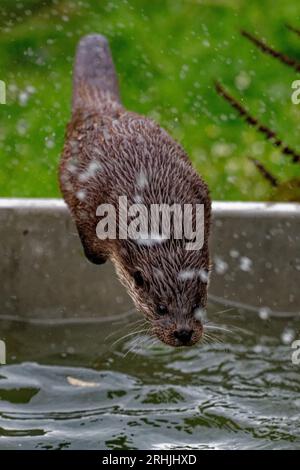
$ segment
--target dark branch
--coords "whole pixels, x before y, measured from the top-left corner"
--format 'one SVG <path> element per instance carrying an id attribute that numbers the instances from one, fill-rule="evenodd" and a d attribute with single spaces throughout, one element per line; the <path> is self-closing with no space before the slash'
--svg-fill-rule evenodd
<path id="1" fill-rule="evenodd" d="M 241 34 L 249 40 L 264 53 L 269 55 L 275 58 L 286 65 L 290 67 L 291 67 L 298 72 L 300 72 L 300 62 L 276 50 L 268 45 L 263 41 L 257 38 L 251 34 L 243 30 L 242 29 Z"/>
<path id="2" fill-rule="evenodd" d="M 256 167 L 259 171 L 262 176 L 274 187 L 278 187 L 278 180 L 265 168 L 263 164 L 256 159 L 249 157 L 249 160 L 253 162 Z"/>
<path id="3" fill-rule="evenodd" d="M 259 122 L 258 119 L 249 114 L 247 110 L 234 98 L 226 91 L 220 83 L 216 82 L 215 86 L 217 93 L 227 101 L 239 114 L 248 124 L 264 135 L 266 139 L 270 141 L 273 145 L 280 149 L 283 154 L 292 157 L 293 164 L 294 163 L 300 162 L 300 154 L 299 154 L 288 146 L 278 137 L 277 133 Z"/>
<path id="4" fill-rule="evenodd" d="M 286 24 L 286 28 L 293 32 L 299 36 L 300 36 L 300 29 L 294 27 L 288 24 Z"/>

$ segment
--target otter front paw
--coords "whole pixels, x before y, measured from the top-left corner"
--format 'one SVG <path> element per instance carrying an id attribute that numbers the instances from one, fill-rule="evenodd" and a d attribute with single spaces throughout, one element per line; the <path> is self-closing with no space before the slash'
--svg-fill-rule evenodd
<path id="1" fill-rule="evenodd" d="M 84 252 L 86 257 L 91 263 L 99 265 L 103 264 L 107 261 L 108 257 L 108 256 L 103 254 L 102 252 L 96 253 L 92 252 L 85 248 L 84 247 Z"/>

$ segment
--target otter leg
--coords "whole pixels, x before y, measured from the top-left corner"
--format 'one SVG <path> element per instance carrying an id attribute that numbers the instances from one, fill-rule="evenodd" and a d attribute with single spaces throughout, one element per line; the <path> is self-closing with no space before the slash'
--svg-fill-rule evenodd
<path id="1" fill-rule="evenodd" d="M 84 253 L 86 257 L 91 263 L 99 265 L 103 264 L 107 261 L 108 257 L 107 253 L 99 246 L 98 242 L 96 247 L 95 247 L 86 236 L 83 230 L 79 227 L 77 227 L 78 232 L 80 237 L 84 252 Z"/>

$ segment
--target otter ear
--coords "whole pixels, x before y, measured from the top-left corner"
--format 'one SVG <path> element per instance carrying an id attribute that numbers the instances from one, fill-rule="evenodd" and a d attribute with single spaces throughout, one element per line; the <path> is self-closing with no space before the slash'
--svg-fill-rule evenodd
<path id="1" fill-rule="evenodd" d="M 97 265 L 104 264 L 107 260 L 108 256 L 102 250 L 97 247 L 97 249 L 94 248 L 92 243 L 91 242 L 80 227 L 77 226 L 77 228 L 86 258 L 92 263 Z"/>

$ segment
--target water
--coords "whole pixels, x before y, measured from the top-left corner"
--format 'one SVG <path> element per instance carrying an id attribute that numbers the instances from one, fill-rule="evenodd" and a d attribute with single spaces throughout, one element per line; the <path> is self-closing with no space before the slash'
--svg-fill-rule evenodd
<path id="1" fill-rule="evenodd" d="M 210 331 L 215 340 L 190 349 L 174 349 L 149 341 L 131 351 L 137 341 L 133 335 L 111 345 L 122 336 L 133 331 L 133 324 L 140 316 L 131 315 L 115 322 L 89 322 L 81 324 L 41 325 L 0 320 L 1 339 L 7 342 L 7 365 L 0 368 L 0 449 L 247 449 L 300 449 L 300 383 L 299 376 L 300 366 L 292 363 L 291 341 L 300 337 L 300 320 L 272 318 L 263 319 L 257 314 L 232 311 L 217 313 L 216 307 L 210 307 L 209 319 L 220 325 L 226 325 L 234 332 Z"/>

